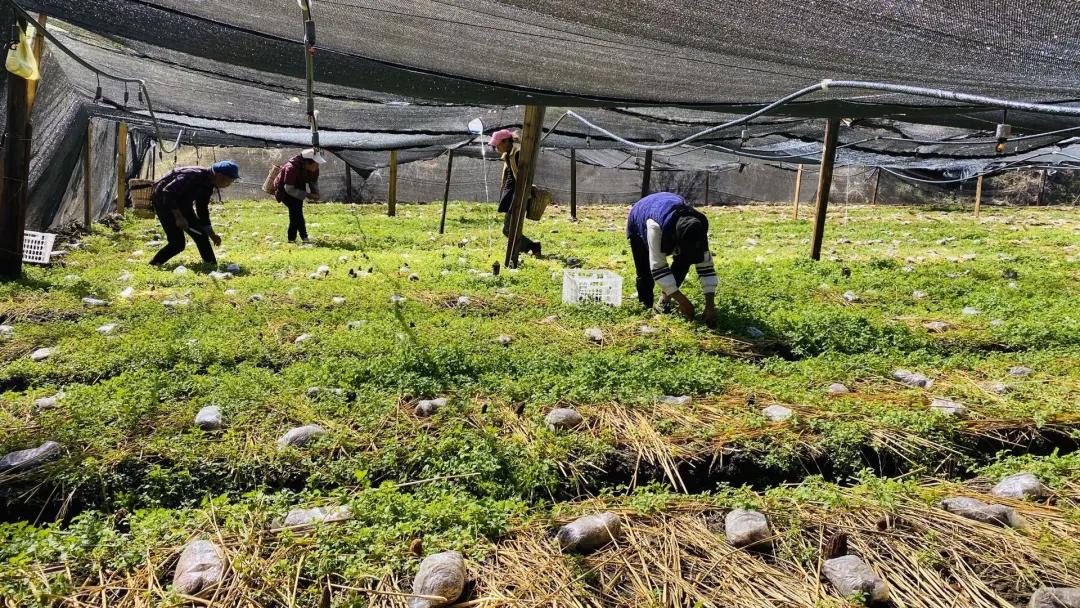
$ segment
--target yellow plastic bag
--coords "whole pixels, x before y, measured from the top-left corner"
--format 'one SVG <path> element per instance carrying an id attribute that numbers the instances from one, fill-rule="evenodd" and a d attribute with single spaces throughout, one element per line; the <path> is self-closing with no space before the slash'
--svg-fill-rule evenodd
<path id="1" fill-rule="evenodd" d="M 10 72 L 29 80 L 39 80 L 40 76 L 38 64 L 34 56 L 31 41 L 27 38 L 25 30 L 19 29 L 19 41 L 16 47 L 9 50 L 6 61 L 6 69 Z"/>

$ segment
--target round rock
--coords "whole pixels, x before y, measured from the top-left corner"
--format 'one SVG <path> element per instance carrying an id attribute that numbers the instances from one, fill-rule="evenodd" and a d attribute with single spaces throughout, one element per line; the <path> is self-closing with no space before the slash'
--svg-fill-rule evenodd
<path id="1" fill-rule="evenodd" d="M 546 415 L 544 421 L 547 428 L 553 431 L 574 429 L 580 426 L 584 421 L 583 417 L 576 411 L 570 408 L 555 408 Z"/>
<path id="2" fill-rule="evenodd" d="M 301 447 L 320 437 L 326 435 L 326 430 L 318 424 L 311 424 L 291 429 L 280 438 L 277 443 L 278 447 L 282 448 L 290 446 L 295 447 Z"/>
<path id="3" fill-rule="evenodd" d="M 621 518 L 613 512 L 606 512 L 601 514 L 582 517 L 564 526 L 558 531 L 556 538 L 563 551 L 583 554 L 592 552 L 604 546 L 613 541 L 618 541 L 622 536 Z"/>
<path id="4" fill-rule="evenodd" d="M 463 556 L 455 550 L 431 555 L 423 560 L 414 579 L 412 589 L 414 595 L 426 597 L 409 597 L 409 608 L 436 608 L 456 603 L 464 590 L 466 571 Z M 428 597 L 440 597 L 444 600 L 426 599 Z"/>
<path id="5" fill-rule="evenodd" d="M 194 420 L 196 426 L 205 431 L 212 431 L 222 429 L 222 416 L 220 410 L 217 406 L 207 406 L 200 409 Z"/>

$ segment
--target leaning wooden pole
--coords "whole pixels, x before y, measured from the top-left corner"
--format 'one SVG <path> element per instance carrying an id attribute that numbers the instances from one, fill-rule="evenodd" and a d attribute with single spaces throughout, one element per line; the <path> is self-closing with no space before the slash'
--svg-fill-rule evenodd
<path id="1" fill-rule="evenodd" d="M 452 169 L 454 157 L 454 150 L 450 149 L 448 154 L 447 169 L 445 184 L 444 195 L 439 230 L 439 234 L 445 234 L 445 227 L 450 190 L 452 173 Z"/>
<path id="2" fill-rule="evenodd" d="M 576 149 L 570 149 L 570 211 L 572 220 L 577 220 L 577 172 Z"/>
<path id="3" fill-rule="evenodd" d="M 345 163 L 345 176 L 346 202 L 350 203 L 354 202 L 352 178 L 352 171 L 351 166 Z"/>
<path id="4" fill-rule="evenodd" d="M 974 215 L 977 220 L 980 215 L 983 189 L 984 175 L 979 175 L 977 180 L 975 198 L 975 204 Z"/>
<path id="5" fill-rule="evenodd" d="M 707 170 L 705 173 L 704 201 L 704 206 L 710 206 L 710 178 L 711 172 Z"/>
<path id="6" fill-rule="evenodd" d="M 1048 174 L 1048 170 L 1044 169 L 1041 172 L 1039 188 L 1036 205 L 1041 207 L 1044 203 L 1045 197 L 1045 192 Z"/>
<path id="7" fill-rule="evenodd" d="M 647 197 L 651 190 L 651 175 L 653 160 L 653 150 L 647 150 L 646 152 L 643 172 L 641 192 L 641 198 Z"/>
<path id="8" fill-rule="evenodd" d="M 24 233 L 29 191 L 29 172 L 32 132 L 27 92 L 27 80 L 8 71 L 7 78 L 6 122 L 6 144 L 3 151 L 2 175 L 0 175 L 0 279 L 17 279 L 21 277 Z M 24 29 L 28 26 L 24 18 L 19 17 L 16 21 L 18 27 Z"/>
<path id="9" fill-rule="evenodd" d="M 117 201 L 116 208 L 118 213 L 124 213 L 126 205 L 127 187 L 127 180 L 126 171 L 127 167 L 128 127 L 125 122 L 121 122 L 118 127 L 117 142 L 117 163 L 116 167 L 117 185 Z"/>
<path id="10" fill-rule="evenodd" d="M 84 228 L 89 229 L 92 222 L 92 202 L 93 198 L 92 187 L 92 136 L 93 132 L 92 125 L 92 121 L 88 119 L 86 130 L 86 138 L 83 153 L 83 189 L 84 193 L 83 202 L 83 222 Z"/>
<path id="11" fill-rule="evenodd" d="M 835 160 L 840 119 L 830 117 L 826 124 L 825 138 L 817 189 L 816 207 L 814 228 L 812 236 L 811 259 L 820 260 L 821 251 L 830 192 Z"/>
<path id="12" fill-rule="evenodd" d="M 798 220 L 800 199 L 804 166 L 803 164 L 799 164 L 797 170 L 793 198 L 794 211 L 793 214 L 793 219 Z"/>
<path id="13" fill-rule="evenodd" d="M 388 216 L 392 217 L 396 215 L 397 193 L 397 178 L 398 174 L 397 151 L 393 149 L 390 154 L 388 193 Z"/>
<path id="14" fill-rule="evenodd" d="M 525 215 L 525 206 L 531 191 L 540 149 L 540 139 L 546 107 L 529 105 L 525 107 L 520 153 L 518 159 L 518 175 L 511 210 L 511 219 L 504 263 L 505 267 L 517 267 L 519 240 Z"/>

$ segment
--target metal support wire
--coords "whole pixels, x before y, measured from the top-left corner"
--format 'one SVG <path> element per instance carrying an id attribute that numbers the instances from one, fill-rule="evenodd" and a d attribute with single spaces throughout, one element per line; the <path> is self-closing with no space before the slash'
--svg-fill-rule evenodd
<path id="1" fill-rule="evenodd" d="M 664 144 L 641 144 L 622 137 L 589 121 L 572 110 L 567 111 L 548 131 L 549 136 L 566 116 L 573 117 L 586 126 L 615 141 L 637 149 L 657 151 L 673 149 L 719 131 L 745 124 L 758 117 L 813 93 L 834 88 L 847 88 L 876 90 L 985 106 L 997 107 L 1037 113 L 1070 116 L 1080 116 L 1080 106 L 1066 106 L 1016 101 L 931 88 L 863 81 L 827 80 L 806 87 L 770 103 L 747 115 L 706 129 L 675 142 Z"/>
<path id="2" fill-rule="evenodd" d="M 170 150 L 165 149 L 161 129 L 154 111 L 150 95 L 144 81 L 140 79 L 120 76 L 96 67 L 83 59 L 77 54 L 68 48 L 56 37 L 49 32 L 47 28 L 41 28 L 41 32 L 53 45 L 79 64 L 94 73 L 97 79 L 97 98 L 101 97 L 100 79 L 102 76 L 115 81 L 126 84 L 138 84 L 140 95 L 145 96 L 145 102 L 155 130 L 158 141 L 162 143 L 158 153 L 175 153 L 176 149 Z M 33 21 L 31 15 L 13 0 L 4 0 L 16 13 L 21 15 L 29 21 Z"/>

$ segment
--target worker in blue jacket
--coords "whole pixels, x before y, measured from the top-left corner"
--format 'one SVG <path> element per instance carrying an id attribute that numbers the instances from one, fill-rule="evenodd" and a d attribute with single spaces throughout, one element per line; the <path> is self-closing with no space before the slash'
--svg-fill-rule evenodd
<path id="1" fill-rule="evenodd" d="M 196 167 L 179 167 L 172 170 L 155 183 L 152 195 L 152 201 L 158 219 L 166 235 L 167 243 L 150 261 L 151 265 L 160 266 L 185 249 L 185 231 L 197 246 L 204 263 L 215 266 L 217 262 L 211 242 L 220 246 L 221 240 L 213 229 L 209 216 L 209 202 L 214 189 L 228 187 L 239 178 L 239 167 L 235 162 L 228 160 L 215 163 L 210 168 Z"/>
<path id="2" fill-rule="evenodd" d="M 694 306 L 680 289 L 691 265 L 695 265 L 705 297 L 703 320 L 707 323 L 713 323 L 716 317 L 715 298 L 717 279 L 708 244 L 708 219 L 687 203 L 682 197 L 672 193 L 662 192 L 650 195 L 640 200 L 631 209 L 627 225 L 627 232 L 636 269 L 636 286 L 639 299 L 644 306 L 652 308 L 654 304 L 654 286 L 658 282 L 663 294 L 661 304 L 665 305 L 670 301 L 675 301 L 683 317 L 693 320 L 695 313 Z M 672 256 L 672 264 L 668 263 L 668 256 Z"/>

